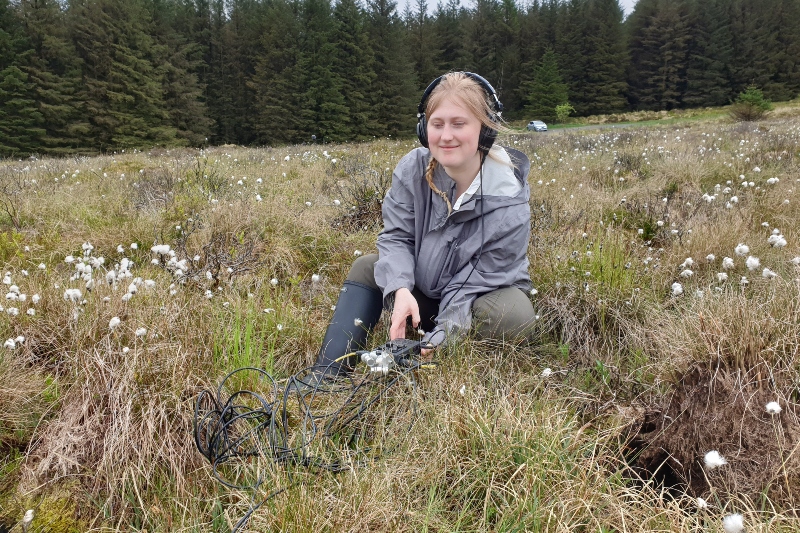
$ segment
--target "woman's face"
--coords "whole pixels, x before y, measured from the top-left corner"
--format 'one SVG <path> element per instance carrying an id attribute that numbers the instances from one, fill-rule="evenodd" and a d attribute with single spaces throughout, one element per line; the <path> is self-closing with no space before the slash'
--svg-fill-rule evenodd
<path id="1" fill-rule="evenodd" d="M 469 112 L 458 100 L 448 98 L 443 100 L 440 104 L 430 115 L 427 122 L 427 131 L 430 150 L 433 156 L 445 169 L 452 177 L 458 173 L 468 171 L 477 173 L 480 165 L 480 156 L 478 150 L 478 143 L 481 126 L 480 120 Z"/>

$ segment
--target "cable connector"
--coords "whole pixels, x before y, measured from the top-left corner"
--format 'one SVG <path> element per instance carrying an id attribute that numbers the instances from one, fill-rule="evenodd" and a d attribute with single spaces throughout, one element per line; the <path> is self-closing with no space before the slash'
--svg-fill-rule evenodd
<path id="1" fill-rule="evenodd" d="M 415 356 L 419 356 L 421 348 L 431 347 L 427 344 L 423 345 L 418 341 L 414 341 L 406 339 L 395 339 L 384 344 L 368 352 L 362 352 L 361 356 L 361 360 L 370 367 L 370 372 L 380 372 L 386 375 L 391 367 L 397 365 L 407 368 L 413 366 L 416 360 Z"/>
<path id="2" fill-rule="evenodd" d="M 376 373 L 379 372 L 384 375 L 388 374 L 390 368 L 395 365 L 395 361 L 394 357 L 390 351 L 386 351 L 380 347 L 372 351 L 368 352 L 362 354 L 361 359 L 370 369 L 370 372 Z"/>

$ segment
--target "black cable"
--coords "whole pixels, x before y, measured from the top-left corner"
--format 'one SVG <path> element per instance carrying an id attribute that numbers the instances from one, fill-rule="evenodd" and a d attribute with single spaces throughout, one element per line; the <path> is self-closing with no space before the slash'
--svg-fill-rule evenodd
<path id="1" fill-rule="evenodd" d="M 253 496 L 265 488 L 270 492 L 257 504 L 252 502 L 249 510 L 234 526 L 232 533 L 238 532 L 261 505 L 300 482 L 292 475 L 291 467 L 295 465 L 314 472 L 339 472 L 370 463 L 391 450 L 382 448 L 382 442 L 374 442 L 370 430 L 369 414 L 380 404 L 396 400 L 391 417 L 402 420 L 407 417 L 410 431 L 416 417 L 416 407 L 412 397 L 416 387 L 414 375 L 419 369 L 435 363 L 422 362 L 413 357 L 404 356 L 384 376 L 381 372 L 333 377 L 312 367 L 293 374 L 282 388 L 266 370 L 253 367 L 239 368 L 226 375 L 215 390 L 203 390 L 197 395 L 193 424 L 194 439 L 199 452 L 211 463 L 213 476 L 227 488 L 252 491 Z M 265 487 L 266 479 L 262 473 L 251 480 L 245 479 L 250 472 L 246 464 L 254 459 L 268 459 L 273 465 L 284 465 L 290 482 L 286 487 Z M 254 388 L 225 392 L 237 379 L 254 378 Z M 225 469 L 229 466 L 229 472 L 239 472 L 235 479 L 226 478 Z M 317 379 L 304 381 L 300 375 L 313 376 L 316 370 Z"/>

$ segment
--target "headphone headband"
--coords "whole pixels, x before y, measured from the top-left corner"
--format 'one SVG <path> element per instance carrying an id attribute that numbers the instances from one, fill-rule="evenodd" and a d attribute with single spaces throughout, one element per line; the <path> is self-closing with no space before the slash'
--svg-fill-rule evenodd
<path id="1" fill-rule="evenodd" d="M 463 71 L 461 73 L 478 83 L 482 87 L 489 97 L 492 105 L 496 114 L 501 114 L 504 108 L 498 97 L 494 88 L 486 79 L 479 75 L 471 72 Z M 418 106 L 418 116 L 425 114 L 425 107 L 432 92 L 447 75 L 447 74 L 438 77 L 431 82 L 425 90 Z"/>
<path id="2" fill-rule="evenodd" d="M 417 134 L 421 144 L 428 149 L 429 145 L 427 135 L 427 130 L 426 107 L 431 94 L 433 91 L 448 74 L 445 74 L 432 81 L 425 90 L 418 106 L 418 111 L 417 115 L 418 121 L 416 128 Z M 503 109 L 503 105 L 500 101 L 495 90 L 492 86 L 486 79 L 479 75 L 474 73 L 464 71 L 463 74 L 480 85 L 485 92 L 489 100 L 492 111 L 488 118 L 494 123 L 498 122 Z M 482 124 L 479 139 L 479 148 L 484 154 L 488 153 L 497 135 L 497 130 Z"/>

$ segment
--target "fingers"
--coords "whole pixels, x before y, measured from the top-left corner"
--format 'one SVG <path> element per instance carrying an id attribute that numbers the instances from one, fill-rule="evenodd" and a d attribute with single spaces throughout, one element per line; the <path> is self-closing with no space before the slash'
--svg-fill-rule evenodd
<path id="1" fill-rule="evenodd" d="M 396 320 L 396 315 L 392 314 L 392 320 L 390 330 L 390 340 L 401 339 L 405 339 L 406 321 L 406 317 L 403 315 L 402 319 Z"/>
<path id="2" fill-rule="evenodd" d="M 395 301 L 391 319 L 390 336 L 391 340 L 405 338 L 405 334 L 407 318 L 411 316 L 414 327 L 418 325 L 420 321 L 419 307 L 417 301 L 408 289 L 398 289 L 395 294 Z"/>
<path id="3" fill-rule="evenodd" d="M 411 314 L 413 327 L 416 328 L 419 326 L 421 320 L 419 308 L 418 303 L 414 300 Z"/>

